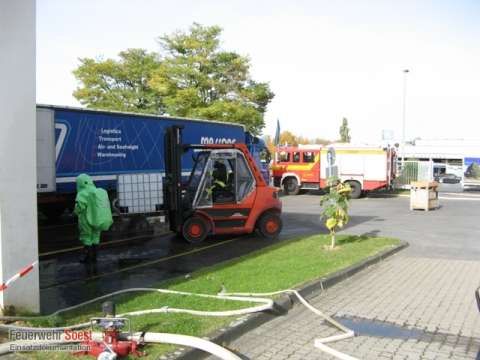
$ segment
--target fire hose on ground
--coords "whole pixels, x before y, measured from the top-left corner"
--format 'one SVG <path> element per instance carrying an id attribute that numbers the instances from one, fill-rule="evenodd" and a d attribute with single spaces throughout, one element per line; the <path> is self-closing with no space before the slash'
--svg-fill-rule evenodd
<path id="1" fill-rule="evenodd" d="M 285 294 L 293 294 L 308 309 L 344 333 L 320 339 L 316 339 L 314 345 L 322 351 L 342 360 L 354 360 L 357 359 L 325 345 L 332 342 L 353 337 L 354 332 L 314 307 L 295 290 L 284 290 L 266 293 L 226 293 L 224 289 L 217 295 L 191 293 L 164 289 L 144 288 L 132 288 L 114 292 L 55 312 L 49 315 L 32 317 L 18 316 L 1 316 L 0 321 L 39 320 L 52 317 L 117 295 L 134 292 L 156 292 L 164 294 L 191 296 L 214 299 L 255 303 L 259 305 L 235 310 L 219 311 L 206 311 L 166 307 L 128 312 L 115 316 L 119 318 L 127 316 L 136 316 L 149 314 L 170 313 L 183 313 L 200 316 L 215 316 L 219 317 L 240 316 L 274 309 L 274 300 L 264 297 Z M 238 356 L 226 349 L 212 342 L 199 338 L 184 335 L 160 333 L 126 334 L 121 333 L 120 337 L 137 341 L 141 336 L 145 343 L 166 343 L 192 347 L 208 352 L 224 360 L 241 360 Z M 69 326 L 44 328 L 36 327 L 29 327 L 13 325 L 0 325 L 0 330 L 28 330 L 37 331 L 41 330 L 58 331 L 69 329 L 81 329 L 92 325 L 88 322 Z M 11 343 L 0 344 L 0 355 L 9 352 Z M 52 342 L 41 341 L 34 344 L 51 344 Z M 93 335 L 98 337 L 99 333 Z"/>

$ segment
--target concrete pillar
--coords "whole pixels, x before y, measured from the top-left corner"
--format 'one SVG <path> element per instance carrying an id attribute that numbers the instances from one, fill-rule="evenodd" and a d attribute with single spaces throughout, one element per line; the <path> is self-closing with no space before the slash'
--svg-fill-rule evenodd
<path id="1" fill-rule="evenodd" d="M 35 81 L 35 0 L 0 0 L 0 282 L 2 283 L 26 266 L 38 259 L 36 192 L 36 133 L 35 118 L 36 114 Z M 38 266 L 27 275 L 19 279 L 8 288 L 0 293 L 0 307 L 13 305 L 16 309 L 39 312 L 39 281 Z"/>

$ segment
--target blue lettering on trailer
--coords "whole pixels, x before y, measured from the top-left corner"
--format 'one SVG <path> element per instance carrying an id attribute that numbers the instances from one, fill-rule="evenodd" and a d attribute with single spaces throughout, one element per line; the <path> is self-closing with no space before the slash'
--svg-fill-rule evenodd
<path id="1" fill-rule="evenodd" d="M 69 133 L 68 128 L 68 123 L 64 123 L 58 122 L 59 123 L 55 123 L 55 159 L 57 162 L 60 156 L 60 155 L 64 148 L 64 145 L 67 134 Z"/>
<path id="2" fill-rule="evenodd" d="M 236 139 L 228 138 L 223 138 L 205 137 L 201 137 L 200 144 L 208 144 L 206 145 L 215 144 L 232 144 L 236 143 Z"/>

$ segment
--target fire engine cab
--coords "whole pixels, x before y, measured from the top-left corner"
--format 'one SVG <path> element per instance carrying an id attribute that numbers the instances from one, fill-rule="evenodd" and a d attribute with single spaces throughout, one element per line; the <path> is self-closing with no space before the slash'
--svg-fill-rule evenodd
<path id="1" fill-rule="evenodd" d="M 359 198 L 364 192 L 390 187 L 395 175 L 396 166 L 395 161 L 396 154 L 394 148 L 385 148 L 373 146 L 353 146 L 349 144 L 334 144 L 326 146 L 318 145 L 281 146 L 277 147 L 272 169 L 274 185 L 283 188 L 285 194 L 296 195 L 302 190 L 318 190 L 326 187 L 328 177 L 335 175 L 343 182 L 348 183 L 352 189 L 351 198 Z"/>

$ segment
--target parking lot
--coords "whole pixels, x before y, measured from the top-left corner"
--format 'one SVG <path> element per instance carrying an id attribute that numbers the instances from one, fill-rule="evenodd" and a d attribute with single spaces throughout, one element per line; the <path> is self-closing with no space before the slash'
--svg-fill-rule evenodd
<path id="1" fill-rule="evenodd" d="M 323 311 L 334 316 L 357 333 L 357 337 L 333 343 L 331 347 L 361 359 L 476 359 L 480 346 L 480 317 L 474 299 L 474 290 L 479 284 L 480 263 L 479 258 L 480 244 L 478 240 L 480 204 L 480 197 L 474 194 L 442 194 L 440 200 L 442 208 L 429 212 L 409 211 L 409 198 L 371 197 L 353 201 L 351 211 L 351 222 L 342 232 L 352 234 L 374 234 L 380 236 L 393 236 L 409 242 L 410 247 L 389 259 L 365 270 L 320 294 L 312 300 L 313 304 Z M 302 307 L 296 307 L 286 316 L 277 318 L 236 340 L 231 346 L 250 359 L 324 359 L 328 357 L 313 346 L 315 339 L 337 333 Z M 318 218 L 319 209 L 318 196 L 310 195 L 284 198 L 285 216 L 287 232 L 302 229 L 322 228 Z"/>
<path id="2" fill-rule="evenodd" d="M 366 234 L 395 237 L 410 242 L 410 247 L 406 252 L 411 256 L 442 257 L 450 259 L 476 260 L 480 259 L 480 243 L 477 238 L 480 228 L 480 195 L 476 193 L 444 194 L 440 193 L 440 209 L 427 212 L 421 211 L 409 211 L 409 197 L 393 197 L 385 195 L 375 195 L 351 201 L 350 222 L 341 232 L 351 234 Z M 287 233 L 309 229 L 325 230 L 319 219 L 319 196 L 314 194 L 307 194 L 293 197 L 283 197 L 284 212 Z"/>

